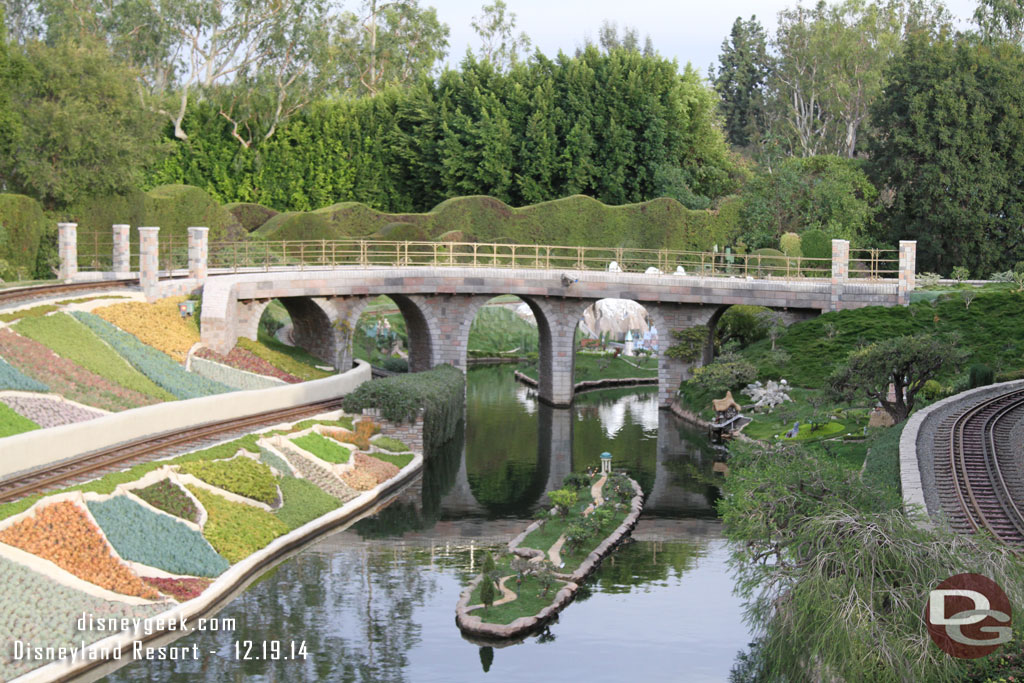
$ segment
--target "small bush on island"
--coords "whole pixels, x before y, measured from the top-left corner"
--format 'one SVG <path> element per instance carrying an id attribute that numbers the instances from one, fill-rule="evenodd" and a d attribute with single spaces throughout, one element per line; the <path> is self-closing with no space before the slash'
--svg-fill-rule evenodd
<path id="1" fill-rule="evenodd" d="M 578 497 L 578 493 L 564 488 L 550 491 L 547 495 L 560 516 L 564 518 L 568 515 L 572 507 L 576 504 Z"/>

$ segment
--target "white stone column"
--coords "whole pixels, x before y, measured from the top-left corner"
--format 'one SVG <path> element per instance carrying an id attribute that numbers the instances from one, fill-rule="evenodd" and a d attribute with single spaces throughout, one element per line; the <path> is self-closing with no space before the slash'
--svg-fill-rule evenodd
<path id="1" fill-rule="evenodd" d="M 58 249 L 60 261 L 59 276 L 62 280 L 69 281 L 75 277 L 78 271 L 77 256 L 77 223 L 58 223 Z"/>
<path id="2" fill-rule="evenodd" d="M 846 240 L 832 239 L 832 262 L 830 310 L 835 311 L 840 309 L 842 296 L 849 274 L 850 243 Z"/>
<path id="3" fill-rule="evenodd" d="M 158 264 L 159 244 L 158 239 L 159 227 L 138 227 L 140 246 L 140 284 L 147 301 L 152 302 L 159 298 L 158 293 Z"/>
<path id="4" fill-rule="evenodd" d="M 899 243 L 899 270 L 898 293 L 898 303 L 901 305 L 909 305 L 909 294 L 915 289 L 916 253 L 916 241 L 901 240 Z"/>
<path id="5" fill-rule="evenodd" d="M 112 225 L 113 239 L 112 255 L 113 271 L 118 277 L 126 277 L 130 272 L 130 225 L 126 224 L 116 224 Z"/>
<path id="6" fill-rule="evenodd" d="M 188 227 L 188 247 L 189 277 L 197 281 L 197 284 L 201 284 L 205 281 L 207 273 L 208 249 L 208 227 Z"/>

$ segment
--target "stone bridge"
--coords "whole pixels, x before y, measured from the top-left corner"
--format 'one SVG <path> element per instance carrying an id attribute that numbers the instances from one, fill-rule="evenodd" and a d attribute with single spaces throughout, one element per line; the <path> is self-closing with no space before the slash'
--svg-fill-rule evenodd
<path id="1" fill-rule="evenodd" d="M 630 299 L 644 305 L 659 333 L 659 404 L 666 408 L 690 367 L 711 360 L 711 333 L 702 358 L 689 363 L 667 357 L 665 350 L 672 342 L 671 332 L 702 325 L 713 328 L 727 307 L 738 304 L 763 306 L 781 311 L 787 324 L 829 311 L 877 305 L 905 305 L 914 284 L 914 242 L 901 242 L 898 279 L 866 281 L 849 278 L 849 242 L 833 241 L 832 278 L 764 279 L 589 271 L 443 266 L 338 266 L 322 269 L 290 270 L 207 276 L 203 288 L 202 341 L 216 351 L 227 354 L 240 336 L 255 339 L 261 314 L 272 299 L 280 299 L 292 318 L 295 342 L 339 369 L 352 365 L 352 336 L 360 314 L 372 298 L 385 294 L 394 300 L 408 325 L 410 371 L 421 371 L 446 362 L 465 370 L 470 326 L 479 308 L 495 296 L 509 294 L 520 297 L 535 314 L 539 335 L 539 398 L 553 405 L 569 405 L 573 399 L 574 333 L 585 309 L 600 298 Z"/>

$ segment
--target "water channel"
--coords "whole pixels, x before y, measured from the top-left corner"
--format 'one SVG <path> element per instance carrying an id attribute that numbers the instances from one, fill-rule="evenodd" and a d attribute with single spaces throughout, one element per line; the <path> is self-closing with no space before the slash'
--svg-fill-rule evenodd
<path id="1" fill-rule="evenodd" d="M 217 617 L 237 620 L 233 629 L 192 633 L 173 645 L 198 647 L 198 660 L 134 662 L 103 679 L 110 681 L 411 681 L 539 681 L 562 677 L 591 681 L 725 681 L 735 658 L 750 640 L 726 565 L 727 551 L 713 507 L 717 492 L 713 450 L 703 437 L 657 406 L 654 389 L 607 390 L 579 395 L 572 409 L 553 409 L 537 402 L 530 391 L 512 381 L 509 366 L 474 368 L 468 375 L 467 417 L 463 433 L 430 460 L 422 478 L 375 515 L 328 536 L 275 567 L 226 606 Z M 506 648 L 482 648 L 463 639 L 454 622 L 454 608 L 463 584 L 475 573 L 482 549 L 498 548 L 525 527 L 566 473 L 598 465 L 600 452 L 607 450 L 642 485 L 648 500 L 632 541 L 607 559 L 578 598 L 546 632 Z M 281 660 L 262 660 L 264 641 L 271 656 L 279 646 Z M 247 640 L 254 644 L 246 660 Z"/>

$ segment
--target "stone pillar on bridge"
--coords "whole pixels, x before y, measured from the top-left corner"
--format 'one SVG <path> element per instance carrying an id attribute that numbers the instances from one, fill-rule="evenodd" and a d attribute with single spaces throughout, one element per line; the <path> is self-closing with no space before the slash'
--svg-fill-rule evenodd
<path id="1" fill-rule="evenodd" d="M 899 243 L 899 260 L 898 303 L 905 306 L 909 304 L 909 295 L 915 288 L 916 254 L 916 241 L 901 240 Z"/>
<path id="2" fill-rule="evenodd" d="M 832 239 L 832 272 L 831 276 L 830 311 L 840 310 L 842 296 L 849 274 L 850 243 L 846 240 Z"/>
<path id="3" fill-rule="evenodd" d="M 160 227 L 139 227 L 140 255 L 140 284 L 147 301 L 152 302 L 158 298 L 158 265 L 159 245 L 158 236 Z"/>
<path id="4" fill-rule="evenodd" d="M 658 399 L 659 407 L 666 409 L 670 406 L 682 381 L 689 377 L 691 368 L 703 365 L 706 360 L 703 356 L 693 361 L 684 361 L 669 357 L 666 353 L 667 349 L 676 343 L 671 332 L 698 326 L 706 326 L 720 306 L 712 305 L 660 303 L 643 302 L 658 332 Z"/>
<path id="5" fill-rule="evenodd" d="M 473 321 L 480 308 L 493 297 L 486 295 L 437 294 L 432 296 L 412 295 L 408 297 L 423 314 L 431 338 L 430 351 L 430 367 L 448 363 L 465 372 L 467 365 L 467 356 L 469 333 Z"/>
<path id="6" fill-rule="evenodd" d="M 68 281 L 74 278 L 78 271 L 77 252 L 77 223 L 58 223 L 58 248 L 60 261 L 59 272 L 60 279 Z"/>
<path id="7" fill-rule="evenodd" d="M 591 301 L 573 298 L 539 297 L 523 297 L 533 312 L 537 322 L 539 338 L 539 375 L 538 398 L 553 406 L 567 406 L 572 403 L 574 391 L 574 375 L 575 331 L 585 309 Z"/>
<path id="8" fill-rule="evenodd" d="M 130 225 L 126 224 L 114 224 L 112 227 L 112 266 L 115 276 L 123 278 L 127 277 L 130 272 Z"/>
<path id="9" fill-rule="evenodd" d="M 332 319 L 335 366 L 339 372 L 344 372 L 352 367 L 354 361 L 354 357 L 352 344 L 359 318 L 370 301 L 370 296 L 340 296 L 329 298 L 329 305 L 333 310 L 333 314 L 328 316 Z"/>
<path id="10" fill-rule="evenodd" d="M 198 285 L 202 285 L 206 278 L 207 274 L 208 248 L 208 227 L 188 227 L 188 256 L 189 278 L 196 280 Z"/>

